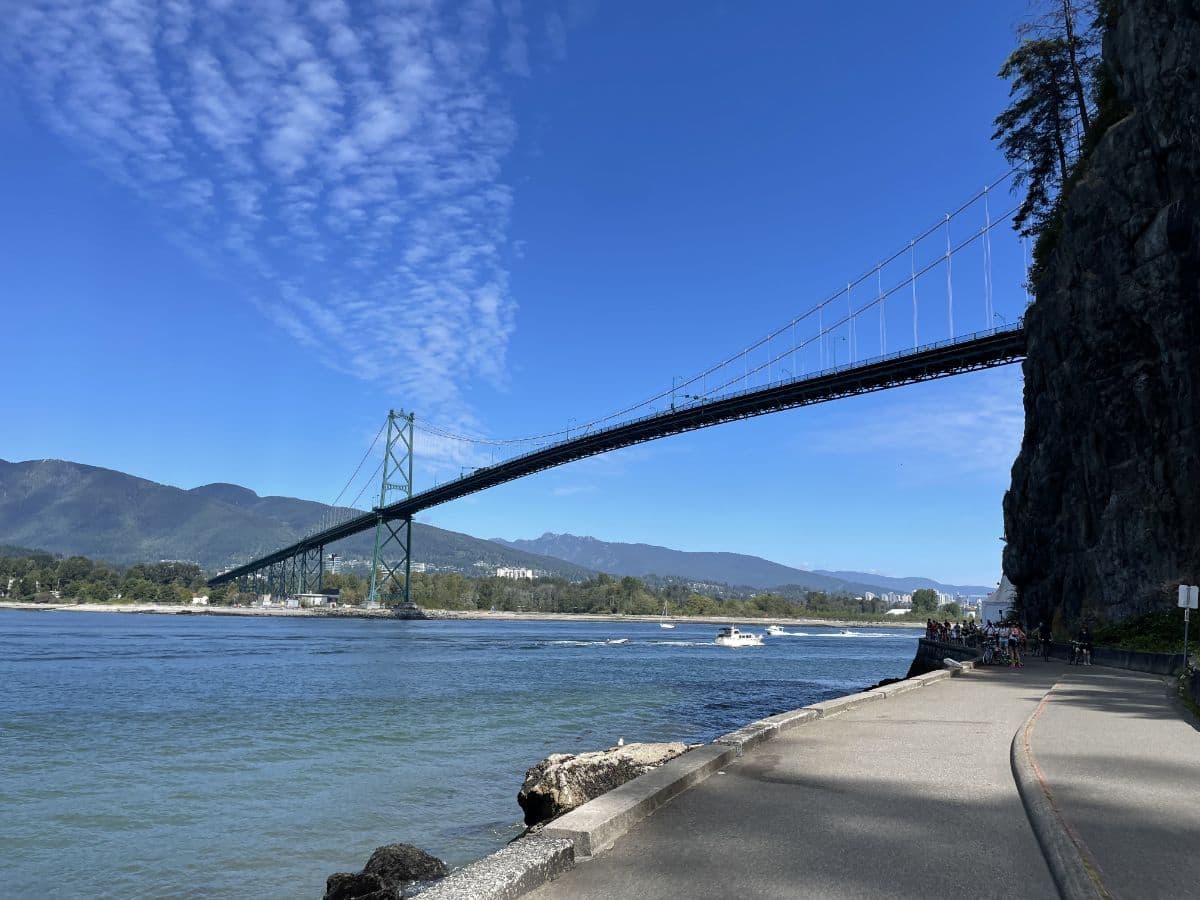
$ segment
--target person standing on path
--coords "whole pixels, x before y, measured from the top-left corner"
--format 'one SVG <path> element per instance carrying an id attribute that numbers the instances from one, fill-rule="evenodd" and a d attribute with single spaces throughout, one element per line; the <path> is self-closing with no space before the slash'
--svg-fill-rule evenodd
<path id="1" fill-rule="evenodd" d="M 1081 655 L 1080 664 L 1090 666 L 1092 663 L 1092 656 L 1093 650 L 1092 639 L 1086 623 L 1082 625 L 1078 634 L 1078 642 L 1080 647 Z"/>
<path id="2" fill-rule="evenodd" d="M 1010 667 L 1023 668 L 1020 655 L 1020 645 L 1023 635 L 1019 626 L 1014 624 L 1008 634 L 1008 648 L 1011 660 Z"/>

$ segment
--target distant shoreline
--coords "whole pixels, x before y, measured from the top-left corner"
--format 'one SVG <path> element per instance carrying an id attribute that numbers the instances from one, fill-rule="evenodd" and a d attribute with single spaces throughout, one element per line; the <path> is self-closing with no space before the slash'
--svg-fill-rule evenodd
<path id="1" fill-rule="evenodd" d="M 176 615 L 308 618 L 344 618 L 389 619 L 397 618 L 391 609 L 374 610 L 355 608 L 321 609 L 247 608 L 214 606 L 202 607 L 168 604 L 89 604 L 60 603 L 38 604 L 0 600 L 0 608 L 33 612 L 87 612 Z M 578 613 L 524 612 L 495 612 L 479 610 L 424 610 L 428 620 L 581 621 L 655 623 L 660 621 L 660 616 Z M 872 627 L 895 628 L 921 628 L 921 623 L 909 621 L 821 619 L 804 617 L 786 618 L 707 616 L 682 616 L 667 618 L 670 623 L 691 624 L 759 623 L 763 626 L 770 624 L 851 628 Z"/>

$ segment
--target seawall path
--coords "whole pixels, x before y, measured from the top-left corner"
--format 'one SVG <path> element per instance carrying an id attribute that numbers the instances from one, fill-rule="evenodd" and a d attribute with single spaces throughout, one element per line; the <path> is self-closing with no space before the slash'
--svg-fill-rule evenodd
<path id="1" fill-rule="evenodd" d="M 579 859 L 572 869 L 526 896 L 540 900 L 604 898 L 874 898 L 955 896 L 1008 898 L 1193 896 L 1200 881 L 1200 806 L 1193 801 L 1200 776 L 1200 734 L 1161 678 L 1102 668 L 1074 668 L 1033 658 L 1024 669 L 983 668 L 821 719 L 760 744 L 634 826 L 606 852 Z"/>

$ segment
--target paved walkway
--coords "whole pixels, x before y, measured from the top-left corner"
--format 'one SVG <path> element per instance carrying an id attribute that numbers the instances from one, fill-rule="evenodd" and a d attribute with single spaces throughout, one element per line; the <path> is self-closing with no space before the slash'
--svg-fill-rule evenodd
<path id="1" fill-rule="evenodd" d="M 1030 746 L 1058 811 L 1107 893 L 1114 898 L 1180 898 L 1200 895 L 1200 732 L 1171 697 L 1163 679 L 1109 669 L 1063 667 L 1066 671 L 1046 699 L 1031 729 Z"/>
<path id="2" fill-rule="evenodd" d="M 541 900 L 604 898 L 901 898 L 905 897 L 1054 898 L 1058 893 L 1015 786 L 1010 760 L 1011 739 L 1037 711 L 1031 745 L 1061 812 L 1099 862 L 1105 884 L 1118 897 L 1194 896 L 1196 870 L 1179 872 L 1177 853 L 1200 837 L 1195 790 L 1200 734 L 1181 721 L 1168 702 L 1162 680 L 1097 668 L 1079 670 L 1035 659 L 1023 670 L 988 668 L 846 712 L 830 720 L 799 728 L 762 745 L 644 820 L 609 850 L 527 896 Z M 1047 703 L 1041 703 L 1057 680 L 1061 682 Z"/>

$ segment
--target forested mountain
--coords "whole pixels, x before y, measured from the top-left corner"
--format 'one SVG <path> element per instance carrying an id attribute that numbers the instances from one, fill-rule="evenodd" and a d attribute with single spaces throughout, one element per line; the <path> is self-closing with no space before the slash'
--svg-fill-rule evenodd
<path id="1" fill-rule="evenodd" d="M 773 589 L 790 586 L 819 591 L 861 593 L 868 590 L 877 593 L 889 590 L 908 592 L 917 587 L 931 587 L 946 592 L 973 595 L 987 593 L 984 587 L 943 585 L 926 578 L 892 578 L 857 572 L 813 572 L 790 567 L 754 556 L 732 553 L 680 551 L 654 545 L 606 542 L 591 537 L 546 533 L 536 540 L 494 541 L 509 547 L 561 559 L 596 571 L 639 577 L 653 575 L 682 577 L 697 581 Z"/>
<path id="2" fill-rule="evenodd" d="M 277 496 L 263 497 L 239 485 L 217 483 L 186 490 L 107 469 L 55 459 L 12 463 L 0 460 L 0 543 L 70 555 L 77 554 L 118 564 L 172 560 L 195 562 L 210 573 L 288 545 L 326 520 L 329 508 L 316 502 Z M 835 593 L 862 593 L 930 587 L 954 593 L 981 594 L 985 588 L 944 585 L 922 578 L 896 579 L 856 572 L 808 572 L 744 554 L 683 552 L 653 545 L 614 543 L 566 534 L 546 534 L 537 540 L 489 541 L 419 523 L 414 526 L 413 561 L 467 574 L 491 574 L 497 566 L 523 567 L 578 580 L 598 571 L 614 575 L 675 577 L 701 583 L 765 589 L 797 588 Z M 325 548 L 348 561 L 370 559 L 374 534 L 369 531 Z"/>
<path id="3" fill-rule="evenodd" d="M 321 524 L 329 509 L 320 503 L 285 497 L 262 497 L 242 486 L 218 483 L 185 490 L 107 469 L 54 459 L 11 463 L 0 460 L 0 543 L 66 554 L 77 554 L 118 564 L 170 560 L 194 561 L 210 572 L 250 559 L 290 543 Z M 439 568 L 488 573 L 496 566 L 519 566 L 575 578 L 590 574 L 577 565 L 501 546 L 484 540 L 418 523 L 414 527 L 413 559 Z M 374 534 L 367 532 L 326 548 L 348 559 L 370 558 Z"/>

